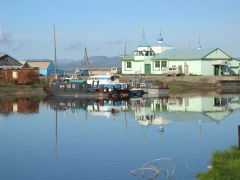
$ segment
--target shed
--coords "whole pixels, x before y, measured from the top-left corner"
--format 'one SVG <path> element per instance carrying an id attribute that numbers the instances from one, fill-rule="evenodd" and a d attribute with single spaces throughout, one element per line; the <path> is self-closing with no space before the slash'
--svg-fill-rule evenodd
<path id="1" fill-rule="evenodd" d="M 21 68 L 15 68 L 3 69 L 2 72 L 2 80 L 6 82 L 11 83 L 22 85 L 32 84 L 34 83 L 38 83 L 40 82 L 39 75 L 39 69 L 37 68 L 28 67 L 25 67 Z"/>

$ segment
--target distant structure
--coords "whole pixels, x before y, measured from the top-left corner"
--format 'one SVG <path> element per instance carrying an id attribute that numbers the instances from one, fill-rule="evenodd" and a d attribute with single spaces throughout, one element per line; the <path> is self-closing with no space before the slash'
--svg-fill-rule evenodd
<path id="1" fill-rule="evenodd" d="M 9 55 L 4 53 L 0 53 L 0 79 L 6 82 L 11 83 L 22 85 L 37 83 L 39 82 L 39 69 L 37 68 L 32 67 L 28 64 L 26 63 L 22 64 L 15 59 L 10 56 Z"/>
<path id="2" fill-rule="evenodd" d="M 186 75 L 192 75 L 190 74 L 199 75 L 215 76 L 232 75 L 239 74 L 239 61 L 228 54 L 219 48 L 202 48 L 201 41 L 201 36 L 198 37 L 198 47 L 194 48 L 190 46 L 186 48 L 175 48 L 175 47 L 165 43 L 163 40 L 162 30 L 161 29 L 156 42 L 151 45 L 147 42 L 144 30 L 144 28 L 142 34 L 142 39 L 139 44 L 137 48 L 133 53 L 122 58 L 122 74 L 147 74 L 145 75 L 153 74 L 158 75 L 169 73 L 171 71 L 177 71 L 182 73 Z"/>
<path id="3" fill-rule="evenodd" d="M 54 75 L 56 70 L 57 72 L 57 74 L 64 75 L 64 70 L 58 69 L 55 70 L 55 66 L 53 62 L 54 61 L 48 60 L 24 60 L 19 62 L 22 64 L 25 64 L 26 62 L 32 67 L 34 67 L 39 68 L 39 72 L 40 76 L 47 76 Z"/>

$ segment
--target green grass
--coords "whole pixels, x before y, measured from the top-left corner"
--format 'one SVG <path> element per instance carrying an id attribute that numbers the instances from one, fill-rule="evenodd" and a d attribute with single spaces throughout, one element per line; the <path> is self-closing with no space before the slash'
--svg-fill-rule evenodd
<path id="1" fill-rule="evenodd" d="M 17 89 L 17 86 L 14 84 L 8 83 L 1 80 L 0 81 L 0 88 L 14 89 Z"/>
<path id="2" fill-rule="evenodd" d="M 211 162 L 212 168 L 208 172 L 204 173 L 199 173 L 196 177 L 200 180 L 235 180 L 240 179 L 240 150 L 237 148 L 239 147 L 233 147 L 229 150 L 221 152 L 217 151 L 213 154 Z"/>
<path id="3" fill-rule="evenodd" d="M 0 81 L 0 88 L 3 89 L 12 90 L 31 89 L 41 89 L 48 84 L 47 83 L 45 80 L 41 80 L 39 83 L 35 83 L 30 85 L 18 85 L 10 83 L 5 82 L 1 80 Z"/>
<path id="4" fill-rule="evenodd" d="M 181 91 L 182 91 L 182 87 L 180 85 L 174 84 L 170 84 L 168 85 L 170 93 L 177 93 Z"/>
<path id="5" fill-rule="evenodd" d="M 31 84 L 29 87 L 32 89 L 41 89 L 48 84 L 47 83 L 45 80 L 40 80 L 40 82 L 38 83 Z"/>

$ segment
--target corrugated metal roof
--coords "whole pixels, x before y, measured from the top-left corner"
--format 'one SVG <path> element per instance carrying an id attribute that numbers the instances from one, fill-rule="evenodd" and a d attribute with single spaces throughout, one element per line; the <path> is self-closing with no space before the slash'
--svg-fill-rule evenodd
<path id="1" fill-rule="evenodd" d="M 209 54 L 215 50 L 217 48 L 203 48 L 199 49 L 195 48 L 177 48 L 173 49 L 167 50 L 161 53 L 156 55 L 153 59 L 201 59 Z"/>
<path id="2" fill-rule="evenodd" d="M 40 69 L 47 69 L 49 66 L 51 62 L 51 61 L 20 61 L 20 63 L 25 64 L 25 62 L 26 62 L 32 67 L 38 67 Z"/>

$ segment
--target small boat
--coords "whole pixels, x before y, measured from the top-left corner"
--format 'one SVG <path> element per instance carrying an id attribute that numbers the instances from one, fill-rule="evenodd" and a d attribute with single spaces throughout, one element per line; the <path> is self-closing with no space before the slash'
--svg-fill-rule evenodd
<path id="1" fill-rule="evenodd" d="M 88 84 L 86 80 L 81 82 L 70 82 L 62 80 L 57 79 L 48 85 L 49 86 L 44 87 L 45 92 L 49 95 L 55 96 L 56 97 L 65 99 L 68 98 L 97 99 L 119 99 L 126 98 L 130 95 L 129 94 L 127 90 L 114 89 L 111 91 L 107 91 L 103 86 L 99 86 L 99 84 Z"/>
<path id="2" fill-rule="evenodd" d="M 107 74 L 103 75 L 97 75 L 91 76 L 87 79 L 87 83 L 89 84 L 93 84 L 96 80 L 97 81 L 99 82 L 99 86 L 104 86 L 104 87 L 109 89 L 110 91 L 114 88 L 124 89 L 128 89 L 128 85 L 125 83 L 121 83 L 119 80 L 119 76 L 115 75 Z"/>

